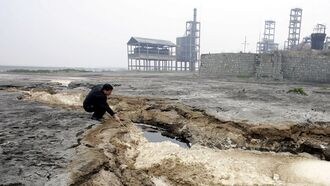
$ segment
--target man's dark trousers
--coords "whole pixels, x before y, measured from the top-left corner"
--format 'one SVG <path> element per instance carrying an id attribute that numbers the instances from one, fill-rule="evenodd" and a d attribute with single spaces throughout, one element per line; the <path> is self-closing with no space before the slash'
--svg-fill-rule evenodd
<path id="1" fill-rule="evenodd" d="M 94 112 L 92 116 L 92 118 L 101 119 L 102 119 L 102 118 L 106 111 L 104 108 L 99 107 L 92 105 L 87 105 L 89 106 L 84 106 L 85 111 L 90 112 Z"/>

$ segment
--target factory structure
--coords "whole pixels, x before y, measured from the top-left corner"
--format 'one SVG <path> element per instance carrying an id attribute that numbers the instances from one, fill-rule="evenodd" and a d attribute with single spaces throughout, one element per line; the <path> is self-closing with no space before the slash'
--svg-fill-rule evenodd
<path id="1" fill-rule="evenodd" d="M 301 26 L 302 18 L 302 9 L 298 8 L 293 8 L 295 9 L 291 9 L 290 13 L 289 30 L 288 39 L 285 45 L 285 48 L 288 50 L 295 49 L 299 45 L 300 39 Z"/>
<path id="2" fill-rule="evenodd" d="M 192 71 L 196 71 L 196 68 L 197 70 L 200 59 L 200 22 L 197 22 L 197 11 L 195 8 L 194 11 L 193 21 L 190 21 L 186 22 L 186 28 L 185 35 L 182 37 L 178 37 L 176 40 L 176 58 L 179 66 L 179 70 L 182 71 L 182 70 L 187 71 L 187 70 Z"/>
<path id="3" fill-rule="evenodd" d="M 316 50 L 329 50 L 330 42 L 330 37 L 326 37 L 326 25 L 322 24 L 316 24 L 314 29 L 310 36 L 306 36 L 301 40 L 302 19 L 303 11 L 301 8 L 294 8 L 290 10 L 288 31 L 288 35 L 287 39 L 284 44 L 284 51 L 294 51 L 311 50 L 309 49 Z M 264 30 L 263 37 L 259 38 L 256 48 L 256 53 L 260 54 L 263 53 L 271 53 L 279 50 L 278 48 L 279 44 L 275 42 L 275 20 L 266 20 L 264 26 Z"/>
<path id="4" fill-rule="evenodd" d="M 170 41 L 158 39 L 154 39 L 138 37 L 131 37 L 127 44 L 128 66 L 128 70 L 135 71 L 190 71 L 192 72 L 197 71 L 200 63 L 200 28 L 201 30 L 200 22 L 197 21 L 197 9 L 194 9 L 193 20 L 191 21 L 187 21 L 186 23 L 184 36 L 176 38 L 176 44 Z"/>
<path id="5" fill-rule="evenodd" d="M 301 33 L 303 22 L 303 10 L 300 8 L 294 8 L 290 10 L 288 26 L 288 35 L 284 45 L 283 49 L 279 50 L 279 45 L 276 41 L 276 20 L 265 20 L 263 32 L 259 37 L 256 47 L 256 53 L 248 53 L 244 52 L 236 53 L 200 54 L 200 36 L 201 26 L 197 19 L 197 10 L 194 9 L 192 21 L 187 21 L 185 27 L 185 34 L 181 37 L 176 37 L 176 43 L 166 40 L 137 37 L 131 37 L 127 43 L 128 66 L 128 70 L 133 71 L 155 71 L 194 72 L 198 71 L 201 76 L 229 76 L 244 77 L 267 78 L 279 80 L 287 79 L 297 81 L 320 82 L 330 83 L 330 38 L 326 34 L 326 25 L 317 23 L 310 35 L 302 38 Z M 247 43 L 245 38 L 244 48 Z"/>
<path id="6" fill-rule="evenodd" d="M 264 23 L 264 28 L 262 36 L 260 36 L 256 46 L 256 53 L 247 53 L 243 52 L 237 53 L 226 53 L 204 54 L 201 55 L 200 75 L 206 77 L 224 77 L 247 78 L 278 80 L 286 80 L 323 83 L 330 83 L 330 38 L 326 34 L 326 25 L 322 24 L 316 24 L 315 28 L 311 30 L 311 35 L 301 38 L 301 33 L 303 22 L 303 10 L 300 8 L 295 8 L 290 10 L 287 41 L 285 41 L 283 50 L 279 50 L 279 45 L 276 41 L 276 22 L 273 20 L 266 20 Z"/>
<path id="7" fill-rule="evenodd" d="M 257 43 L 257 53 L 269 53 L 273 51 L 278 49 L 278 45 L 279 44 L 275 43 L 275 21 L 271 20 L 267 20 L 265 21 L 264 30 L 264 34 L 262 40 Z"/>

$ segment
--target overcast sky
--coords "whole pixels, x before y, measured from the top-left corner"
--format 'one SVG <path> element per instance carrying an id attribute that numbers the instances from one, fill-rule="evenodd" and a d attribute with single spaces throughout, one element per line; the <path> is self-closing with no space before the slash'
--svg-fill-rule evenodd
<path id="1" fill-rule="evenodd" d="M 168 40 L 175 42 L 176 37 L 183 36 L 185 29 L 185 22 L 191 20 L 193 16 L 193 8 L 197 8 L 197 17 L 201 24 L 201 53 L 236 52 L 242 51 L 245 35 L 249 44 L 246 49 L 255 53 L 256 43 L 263 32 L 264 20 L 276 20 L 276 31 L 275 40 L 283 49 L 283 43 L 287 39 L 290 9 L 298 7 L 303 9 L 302 33 L 301 38 L 310 34 L 317 23 L 321 23 L 330 26 L 330 0 L 228 0 L 224 1 L 216 0 L 121 0 L 117 1 L 107 0 L 0 0 L 0 65 L 48 66 L 63 67 L 127 67 L 126 42 L 133 36 Z"/>

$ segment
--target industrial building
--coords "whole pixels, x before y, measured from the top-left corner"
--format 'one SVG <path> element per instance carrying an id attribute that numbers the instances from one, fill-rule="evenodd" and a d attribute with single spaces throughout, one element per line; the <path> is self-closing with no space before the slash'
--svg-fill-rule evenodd
<path id="1" fill-rule="evenodd" d="M 176 60 L 174 51 L 176 45 L 170 41 L 163 40 L 151 39 L 137 37 L 133 37 L 127 42 L 128 62 L 128 70 L 151 71 L 172 71 L 176 69 L 174 64 Z"/>
<path id="2" fill-rule="evenodd" d="M 186 70 L 192 71 L 196 71 L 199 65 L 200 59 L 200 22 L 197 22 L 197 11 L 195 8 L 194 11 L 193 21 L 187 21 L 186 24 L 186 28 L 185 35 L 182 37 L 178 37 L 176 40 L 176 56 L 177 62 L 179 66 L 178 69 L 182 71 L 188 71 Z"/>
<path id="3" fill-rule="evenodd" d="M 210 56 L 210 58 L 217 58 L 206 62 L 209 58 L 204 58 L 204 63 L 201 63 L 200 52 L 200 38 L 201 24 L 197 20 L 197 10 L 194 9 L 192 21 L 187 21 L 185 27 L 185 32 L 184 36 L 176 38 L 176 43 L 169 41 L 157 39 L 152 39 L 137 37 L 133 37 L 127 42 L 128 62 L 128 70 L 147 71 L 196 71 L 203 67 L 203 73 L 206 74 L 211 72 L 232 73 L 241 75 L 243 71 L 254 73 L 258 77 L 275 77 L 278 79 L 289 77 L 288 75 L 281 76 L 282 71 L 294 64 L 300 70 L 310 65 L 308 64 L 302 67 L 291 62 L 290 59 L 295 59 L 303 64 L 305 61 L 298 56 L 293 55 L 298 51 L 298 55 L 304 55 L 300 51 L 309 51 L 313 50 L 326 51 L 330 51 L 330 38 L 326 34 L 326 26 L 323 24 L 317 24 L 312 33 L 304 38 L 300 42 L 302 21 L 302 8 L 292 8 L 290 12 L 288 32 L 288 36 L 283 47 L 286 53 L 282 53 L 278 48 L 279 44 L 275 42 L 276 21 L 272 20 L 265 20 L 263 34 L 257 43 L 256 54 L 229 54 Z M 317 73 L 308 74 L 314 81 L 329 81 L 328 74 Z M 325 63 L 322 69 L 327 69 L 328 59 L 320 62 L 321 66 Z M 314 65 L 320 61 L 319 58 L 314 56 L 310 61 L 316 61 Z M 246 48 L 246 39 L 244 45 Z M 323 75 L 321 79 L 320 74 Z"/>
<path id="4" fill-rule="evenodd" d="M 323 50 L 326 43 L 325 44 L 326 34 L 326 26 L 322 24 L 317 24 L 315 28 L 314 29 L 313 33 L 311 35 L 311 49 L 318 50 Z"/>
<path id="5" fill-rule="evenodd" d="M 165 40 L 155 39 L 136 37 L 131 37 L 127 44 L 128 66 L 128 70 L 145 71 L 196 71 L 198 68 L 200 60 L 200 22 L 197 22 L 197 9 L 194 8 L 193 21 L 187 21 L 186 24 L 185 36 L 176 38 L 176 44 L 170 41 Z"/>
<path id="6" fill-rule="evenodd" d="M 283 52 L 277 49 L 278 44 L 275 41 L 275 21 L 271 20 L 266 20 L 265 23 L 263 36 L 257 44 L 257 54 L 253 53 L 228 53 L 202 54 L 201 58 L 200 75 L 207 77 L 220 77 L 229 76 L 237 78 L 254 78 L 261 79 L 282 80 L 303 81 L 307 82 L 330 83 L 330 37 L 326 37 L 326 24 L 317 24 L 311 34 L 303 38 L 302 42 L 300 42 L 302 15 L 302 9 L 298 8 L 295 8 L 290 10 L 289 33 Z"/>

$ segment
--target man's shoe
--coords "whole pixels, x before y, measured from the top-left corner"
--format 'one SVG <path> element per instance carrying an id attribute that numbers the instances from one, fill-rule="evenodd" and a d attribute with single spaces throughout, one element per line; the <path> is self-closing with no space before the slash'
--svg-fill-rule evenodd
<path id="1" fill-rule="evenodd" d="M 102 118 L 98 118 L 93 116 L 90 118 L 93 120 L 102 121 Z"/>

